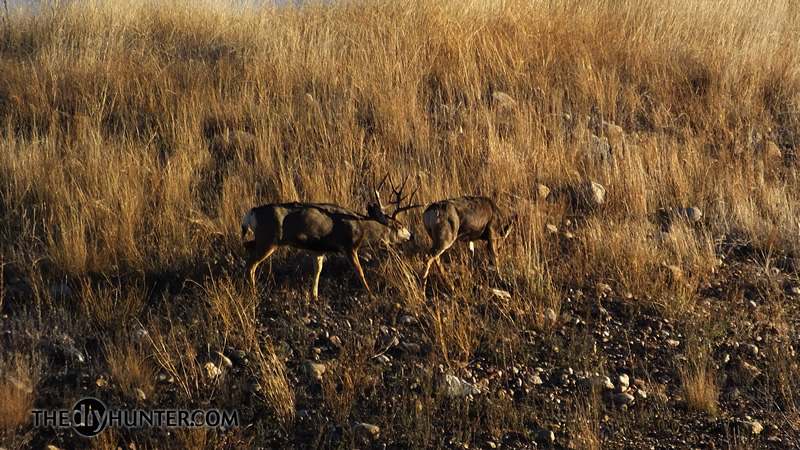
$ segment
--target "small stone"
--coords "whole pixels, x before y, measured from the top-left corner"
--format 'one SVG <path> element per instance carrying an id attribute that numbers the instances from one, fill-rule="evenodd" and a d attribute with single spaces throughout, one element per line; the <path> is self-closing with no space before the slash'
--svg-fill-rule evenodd
<path id="1" fill-rule="evenodd" d="M 472 395 L 477 395 L 481 393 L 481 390 L 460 378 L 450 374 L 446 374 L 444 379 L 446 387 L 446 392 L 449 397 L 464 397 Z"/>
<path id="2" fill-rule="evenodd" d="M 539 385 L 543 384 L 543 380 L 541 378 L 538 374 L 529 377 L 528 382 L 533 385 Z"/>
<path id="3" fill-rule="evenodd" d="M 379 426 L 373 424 L 365 423 L 356 423 L 353 427 L 354 433 L 363 435 L 373 440 L 380 438 L 380 430 Z"/>
<path id="4" fill-rule="evenodd" d="M 340 338 L 335 335 L 333 335 L 329 337 L 329 342 L 332 346 L 336 348 L 340 348 L 342 346 L 342 342 Z"/>
<path id="5" fill-rule="evenodd" d="M 82 363 L 86 361 L 86 359 L 82 352 L 78 349 L 74 347 L 70 347 L 68 351 L 75 361 Z"/>
<path id="6" fill-rule="evenodd" d="M 781 159 L 783 155 L 779 147 L 771 140 L 767 140 L 764 144 L 764 150 L 766 158 L 775 159 Z"/>
<path id="7" fill-rule="evenodd" d="M 623 147 L 624 139 L 624 131 L 620 126 L 606 121 L 602 121 L 602 130 L 613 152 L 614 151 L 622 151 Z"/>
<path id="8" fill-rule="evenodd" d="M 390 364 L 391 360 L 387 355 L 383 354 L 379 354 L 373 358 L 374 361 L 380 364 L 386 365 Z"/>
<path id="9" fill-rule="evenodd" d="M 211 379 L 215 379 L 223 374 L 222 370 L 216 366 L 213 362 L 207 362 L 204 366 L 205 372 L 206 370 L 206 375 Z"/>
<path id="10" fill-rule="evenodd" d="M 410 315 L 404 315 L 399 318 L 399 322 L 404 325 L 408 326 L 409 325 L 414 325 L 417 323 L 417 319 L 414 317 Z"/>
<path id="11" fill-rule="evenodd" d="M 501 299 L 503 299 L 508 300 L 512 298 L 510 293 L 504 290 L 497 289 L 493 288 L 489 288 L 489 292 L 493 295 Z"/>
<path id="12" fill-rule="evenodd" d="M 614 404 L 618 407 L 628 406 L 632 404 L 635 400 L 634 396 L 628 393 L 622 392 L 624 393 L 619 393 L 615 394 L 613 398 Z"/>
<path id="13" fill-rule="evenodd" d="M 579 380 L 580 387 L 589 388 L 600 388 L 608 390 L 614 389 L 614 386 L 609 377 L 605 376 L 597 375 L 583 378 Z"/>
<path id="14" fill-rule="evenodd" d="M 635 391 L 635 397 L 636 397 L 643 400 L 647 398 L 647 394 L 645 390 L 640 388 Z"/>
<path id="15" fill-rule="evenodd" d="M 620 388 L 622 388 L 623 391 L 628 389 L 630 385 L 630 380 L 628 375 L 623 373 L 618 376 L 618 384 Z"/>
<path id="16" fill-rule="evenodd" d="M 146 400 L 148 398 L 143 390 L 139 388 L 135 388 L 134 391 L 136 397 L 138 401 L 142 402 Z"/>
<path id="17" fill-rule="evenodd" d="M 549 187 L 543 184 L 537 184 L 536 189 L 537 199 L 546 199 L 549 194 L 550 194 L 551 190 Z"/>
<path id="18" fill-rule="evenodd" d="M 667 339 L 665 342 L 669 345 L 673 347 L 677 347 L 680 345 L 680 341 L 673 339 Z"/>
<path id="19" fill-rule="evenodd" d="M 751 378 L 755 378 L 761 375 L 762 371 L 757 367 L 744 361 L 742 361 L 741 365 L 746 374 Z"/>
<path id="20" fill-rule="evenodd" d="M 134 342 L 138 343 L 149 336 L 149 334 L 146 329 L 141 328 L 137 328 L 139 329 L 134 330 L 133 335 Z"/>
<path id="21" fill-rule="evenodd" d="M 492 104 L 499 107 L 501 109 L 510 109 L 516 106 L 516 102 L 511 96 L 506 93 L 499 91 L 494 91 L 492 94 Z"/>
<path id="22" fill-rule="evenodd" d="M 323 375 L 326 370 L 325 364 L 308 362 L 304 364 L 304 370 L 307 375 L 312 378 L 319 380 L 321 380 Z"/>
<path id="23" fill-rule="evenodd" d="M 545 228 L 548 233 L 552 234 L 556 234 L 558 233 L 558 229 L 555 225 L 551 224 L 547 224 Z"/>
<path id="24" fill-rule="evenodd" d="M 165 371 L 162 371 L 157 375 L 156 380 L 161 383 L 165 383 L 169 384 L 174 383 L 175 380 L 173 376 L 169 373 Z"/>
<path id="25" fill-rule="evenodd" d="M 741 421 L 740 423 L 746 432 L 753 435 L 759 435 L 763 430 L 762 424 L 757 421 Z"/>
<path id="26" fill-rule="evenodd" d="M 546 308 L 544 311 L 544 317 L 545 321 L 549 324 L 554 324 L 556 321 L 558 317 L 556 312 L 551 308 Z"/>
<path id="27" fill-rule="evenodd" d="M 536 441 L 541 443 L 552 444 L 555 440 L 555 435 L 553 431 L 546 429 L 540 429 L 537 433 L 536 437 Z"/>
<path id="28" fill-rule="evenodd" d="M 757 345 L 753 344 L 748 344 L 743 346 L 745 353 L 753 357 L 758 355 L 759 351 L 759 349 Z"/>
<path id="29" fill-rule="evenodd" d="M 604 283 L 598 283 L 595 285 L 595 289 L 597 296 L 602 297 L 604 297 L 608 295 L 612 292 L 612 288 L 608 284 Z"/>

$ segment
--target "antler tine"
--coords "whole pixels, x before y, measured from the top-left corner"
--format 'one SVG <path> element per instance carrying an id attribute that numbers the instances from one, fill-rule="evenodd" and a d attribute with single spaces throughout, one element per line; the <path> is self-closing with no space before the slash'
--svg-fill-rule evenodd
<path id="1" fill-rule="evenodd" d="M 379 185 L 378 184 L 375 188 L 374 177 L 373 175 L 373 187 L 375 197 L 379 207 L 384 211 L 385 207 L 382 202 L 380 196 L 379 192 L 386 180 L 389 176 L 388 172 L 383 178 Z M 390 182 L 391 184 L 391 179 Z"/>
<path id="2" fill-rule="evenodd" d="M 392 182 L 391 188 L 393 192 L 394 198 L 394 203 L 399 207 L 400 203 L 409 197 L 402 197 L 402 193 L 406 186 L 409 176 L 407 175 L 398 190 Z M 391 183 L 391 177 L 390 180 Z"/>
<path id="3" fill-rule="evenodd" d="M 409 198 L 409 205 L 401 207 L 400 205 L 401 201 L 398 194 L 398 199 L 395 210 L 390 217 L 393 219 L 400 213 L 411 209 L 418 208 L 424 206 L 423 204 L 412 204 L 414 198 L 419 188 L 419 187 L 414 189 L 411 195 L 405 198 Z M 405 186 L 405 182 L 404 180 L 403 186 Z M 402 192 L 402 186 L 400 192 Z M 405 180 L 407 181 L 408 176 Z"/>

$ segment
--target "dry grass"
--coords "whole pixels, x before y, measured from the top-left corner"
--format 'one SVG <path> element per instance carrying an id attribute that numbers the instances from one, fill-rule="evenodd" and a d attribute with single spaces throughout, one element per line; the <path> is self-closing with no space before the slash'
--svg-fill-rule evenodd
<path id="1" fill-rule="evenodd" d="M 719 384 L 715 372 L 712 368 L 708 348 L 694 348 L 689 354 L 689 359 L 679 367 L 681 382 L 687 407 L 691 411 L 704 413 L 714 416 L 718 413 Z"/>
<path id="2" fill-rule="evenodd" d="M 692 330 L 702 321 L 701 297 L 719 273 L 719 260 L 745 247 L 768 268 L 799 254 L 800 191 L 796 148 L 800 134 L 800 12 L 792 1 L 669 2 L 446 2 L 356 1 L 247 6 L 232 2 L 88 1 L 41 5 L 35 14 L 13 9 L 3 23 L 0 58 L 0 306 L 16 336 L 5 349 L 29 355 L 64 334 L 91 356 L 92 376 L 107 375 L 114 391 L 130 399 L 135 386 L 158 396 L 153 376 L 162 370 L 176 378 L 167 400 L 173 405 L 220 405 L 273 416 L 290 435 L 297 405 L 313 397 L 292 375 L 304 361 L 316 358 L 312 321 L 331 316 L 346 344 L 323 386 L 319 408 L 340 423 L 356 420 L 367 393 L 382 389 L 383 376 L 368 363 L 376 328 L 396 326 L 399 315 L 413 315 L 429 350 L 418 364 L 457 372 L 478 360 L 502 364 L 534 364 L 552 348 L 562 347 L 574 362 L 594 358 L 591 331 L 575 344 L 558 334 L 563 310 L 587 299 L 597 283 L 608 283 L 631 316 L 654 312 Z M 378 262 L 364 265 L 377 298 L 366 302 L 351 272 L 328 262 L 321 278 L 322 299 L 315 303 L 304 297 L 311 271 L 304 254 L 284 249 L 271 256 L 272 271 L 261 270 L 259 294 L 253 295 L 242 280 L 241 216 L 254 205 L 283 201 L 333 202 L 362 212 L 371 180 L 386 173 L 410 175 L 422 203 L 464 194 L 487 194 L 518 218 L 516 230 L 502 245 L 499 272 L 489 271 L 482 243 L 473 258 L 458 244 L 444 258 L 453 289 L 434 272 L 429 298 L 419 291 L 419 273 L 428 241 L 417 212 L 403 218 L 420 239 L 389 252 L 374 250 Z M 408 409 L 407 417 L 372 399 L 369 405 L 392 416 L 384 436 L 399 437 L 414 429 L 411 445 L 440 446 L 439 429 L 455 411 L 472 414 L 464 426 L 485 426 L 480 414 L 493 411 L 492 430 L 523 428 L 511 412 L 484 405 L 444 405 L 422 396 L 392 400 Z M 587 214 L 536 197 L 538 182 L 557 189 L 588 179 L 602 183 L 609 193 L 607 206 Z M 690 408 L 713 414 L 719 410 L 712 354 L 685 367 L 681 377 Z M 251 363 L 235 384 L 206 377 L 205 355 L 228 348 L 248 353 Z M 623 127 L 626 142 L 605 160 L 586 154 L 590 131 L 600 136 L 602 120 Z M 658 207 L 701 207 L 706 219 L 696 227 L 678 224 L 665 235 L 654 217 Z M 0 414 L 5 431 L 23 425 L 19 412 L 36 399 L 0 381 L 9 414 Z M 796 379 L 796 363 L 773 364 L 768 389 L 796 414 L 795 397 L 780 381 Z M 188 431 L 177 443 L 214 446 L 216 436 Z M 782 287 L 775 284 L 758 301 L 766 309 L 781 306 Z M 586 405 L 588 447 L 599 446 L 591 405 Z M 744 287 L 721 291 L 732 312 L 743 299 Z M 262 438 L 270 433 L 261 429 L 229 437 L 228 444 Z M 786 340 L 769 348 L 768 358 L 780 360 L 790 345 Z M 487 286 L 509 290 L 513 298 L 502 300 L 487 295 Z M 63 386 L 55 396 L 66 404 L 79 392 Z M 780 336 L 789 337 L 795 318 L 782 318 Z M 420 392 L 435 393 L 433 378 L 422 377 Z M 763 152 L 765 139 L 779 146 L 781 157 Z M 508 93 L 514 104 L 497 104 L 494 92 Z M 142 342 L 131 338 L 139 327 L 150 333 Z M 258 383 L 254 402 L 245 387 Z M 40 374 L 23 373 L 33 384 Z M 731 324 L 731 335 L 746 334 Z M 413 365 L 410 377 L 425 371 Z"/>

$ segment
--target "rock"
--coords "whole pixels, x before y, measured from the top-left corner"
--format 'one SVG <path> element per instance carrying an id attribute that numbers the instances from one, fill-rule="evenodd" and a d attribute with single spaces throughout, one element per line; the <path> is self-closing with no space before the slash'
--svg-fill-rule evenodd
<path id="1" fill-rule="evenodd" d="M 205 372 L 209 379 L 215 379 L 219 377 L 223 374 L 222 370 L 216 366 L 213 362 L 207 362 L 204 366 Z"/>
<path id="2" fill-rule="evenodd" d="M 365 436 L 372 440 L 378 439 L 380 436 L 380 430 L 379 426 L 367 423 L 357 423 L 352 426 L 354 434 L 358 435 Z"/>
<path id="3" fill-rule="evenodd" d="M 703 217 L 703 213 L 699 208 L 692 206 L 689 207 L 669 209 L 661 208 L 656 213 L 659 223 L 664 227 L 664 231 L 668 231 L 673 224 L 679 221 L 690 224 L 699 223 Z"/>
<path id="4" fill-rule="evenodd" d="M 532 385 L 541 385 L 543 384 L 543 380 L 541 379 L 540 375 L 536 374 L 531 376 L 528 379 L 528 383 Z"/>
<path id="5" fill-rule="evenodd" d="M 543 184 L 538 184 L 537 183 L 535 192 L 536 196 L 536 199 L 546 199 L 552 190 L 547 186 Z"/>
<path id="6" fill-rule="evenodd" d="M 597 375 L 583 378 L 579 380 L 579 385 L 585 388 L 592 388 L 610 390 L 614 389 L 614 386 L 609 377 L 605 376 Z"/>
<path id="7" fill-rule="evenodd" d="M 78 349 L 74 347 L 72 347 L 68 349 L 68 353 L 71 355 L 74 360 L 80 363 L 85 363 L 86 359 L 82 352 Z"/>
<path id="8" fill-rule="evenodd" d="M 756 378 L 762 374 L 762 371 L 757 367 L 744 361 L 741 362 L 741 367 L 743 371 L 747 376 L 748 378 L 752 379 Z"/>
<path id="9" fill-rule="evenodd" d="M 328 340 L 331 345 L 332 346 L 336 348 L 341 348 L 342 344 L 341 338 L 335 335 L 331 335 Z"/>
<path id="10" fill-rule="evenodd" d="M 147 397 L 145 393 L 142 389 L 138 388 L 134 388 L 134 392 L 137 400 L 141 402 L 146 401 Z"/>
<path id="11" fill-rule="evenodd" d="M 149 334 L 146 330 L 142 328 L 139 328 L 133 331 L 133 338 L 134 342 L 138 343 L 149 336 Z"/>
<path id="12" fill-rule="evenodd" d="M 477 395 L 481 393 L 481 390 L 471 384 L 460 378 L 450 374 L 445 374 L 444 381 L 447 395 L 451 397 L 464 397 L 472 395 Z"/>
<path id="13" fill-rule="evenodd" d="M 563 188 L 551 191 L 547 198 L 550 201 L 567 200 L 575 209 L 593 209 L 603 205 L 606 201 L 606 190 L 601 184 L 588 180 L 577 186 L 567 186 Z"/>
<path id="14" fill-rule="evenodd" d="M 321 380 L 323 375 L 326 370 L 325 364 L 308 362 L 304 364 L 304 371 L 308 377 L 318 380 Z"/>
<path id="15" fill-rule="evenodd" d="M 547 324 L 551 325 L 555 323 L 557 320 L 558 316 L 556 312 L 551 308 L 547 307 L 549 308 L 544 309 L 543 316 Z"/>
<path id="16" fill-rule="evenodd" d="M 768 159 L 783 159 L 783 153 L 778 145 L 770 140 L 764 140 L 764 156 Z"/>
<path id="17" fill-rule="evenodd" d="M 586 156 L 590 159 L 595 159 L 604 162 L 612 161 L 612 148 L 607 137 L 599 137 L 590 133 L 586 139 Z"/>
<path id="18" fill-rule="evenodd" d="M 635 400 L 634 396 L 628 393 L 622 392 L 624 393 L 618 393 L 613 396 L 614 405 L 620 408 L 624 406 L 629 406 L 633 404 Z"/>
<path id="19" fill-rule="evenodd" d="M 494 91 L 492 94 L 491 101 L 492 105 L 497 107 L 501 109 L 513 109 L 516 105 L 516 101 L 509 95 L 503 92 L 499 91 Z"/>
<path id="20" fill-rule="evenodd" d="M 668 339 L 664 342 L 669 345 L 673 347 L 677 347 L 680 345 L 680 341 L 679 341 L 675 339 Z"/>
<path id="21" fill-rule="evenodd" d="M 391 360 L 387 355 L 383 354 L 378 354 L 380 355 L 376 355 L 373 359 L 376 363 L 385 365 L 390 364 Z"/>
<path id="22" fill-rule="evenodd" d="M 558 233 L 558 229 L 555 225 L 551 224 L 547 224 L 545 228 L 546 231 L 551 234 L 556 234 Z"/>
<path id="23" fill-rule="evenodd" d="M 754 435 L 760 434 L 763 430 L 762 424 L 757 421 L 750 421 L 744 420 L 739 422 L 742 427 L 745 431 L 747 433 Z"/>
<path id="24" fill-rule="evenodd" d="M 551 444 L 555 442 L 555 435 L 553 431 L 546 429 L 541 429 L 537 431 L 536 438 L 536 442 L 548 444 Z"/>
<path id="25" fill-rule="evenodd" d="M 628 375 L 623 373 L 618 376 L 618 386 L 624 391 L 628 389 L 630 385 L 630 380 Z"/>
<path id="26" fill-rule="evenodd" d="M 399 322 L 404 325 L 408 326 L 410 325 L 414 325 L 417 323 L 417 319 L 414 317 L 410 315 L 404 315 L 399 318 Z"/>
<path id="27" fill-rule="evenodd" d="M 489 288 L 489 293 L 501 299 L 509 300 L 512 298 L 510 293 L 504 290 L 502 290 L 494 288 Z"/>
<path id="28" fill-rule="evenodd" d="M 604 135 L 612 152 L 622 152 L 624 144 L 624 131 L 620 126 L 603 120 L 601 128 Z"/>
<path id="29" fill-rule="evenodd" d="M 741 347 L 748 356 L 754 357 L 758 355 L 759 351 L 759 349 L 757 345 L 753 344 L 747 344 Z"/>
<path id="30" fill-rule="evenodd" d="M 156 381 L 160 383 L 164 383 L 169 384 L 174 383 L 175 380 L 173 376 L 169 373 L 165 371 L 161 371 L 156 377 Z"/>
<path id="31" fill-rule="evenodd" d="M 647 398 L 647 394 L 645 390 L 640 388 L 638 388 L 635 392 L 635 397 L 643 400 Z"/>
<path id="32" fill-rule="evenodd" d="M 600 184 L 590 180 L 585 182 L 576 189 L 576 202 L 580 207 L 595 208 L 601 206 L 606 203 L 606 189 Z"/>
<path id="33" fill-rule="evenodd" d="M 598 297 L 604 297 L 612 293 L 612 289 L 609 284 L 603 283 L 597 283 L 595 286 L 595 290 Z"/>

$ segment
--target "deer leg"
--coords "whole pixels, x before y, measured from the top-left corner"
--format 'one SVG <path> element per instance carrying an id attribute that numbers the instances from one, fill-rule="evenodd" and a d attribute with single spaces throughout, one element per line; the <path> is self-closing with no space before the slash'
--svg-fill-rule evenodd
<path id="1" fill-rule="evenodd" d="M 440 259 L 441 254 L 443 254 L 447 247 L 430 252 L 432 256 L 427 261 L 423 275 L 423 293 L 425 289 L 427 284 L 427 280 L 430 270 L 431 265 L 435 262 L 442 276 L 447 279 L 443 266 Z"/>
<path id="2" fill-rule="evenodd" d="M 315 299 L 318 298 L 318 285 L 321 272 L 324 260 L 324 254 L 317 254 L 315 264 L 315 275 L 313 289 L 313 296 Z"/>
<path id="3" fill-rule="evenodd" d="M 343 252 L 351 266 L 354 270 L 359 276 L 364 286 L 370 295 L 370 296 L 374 296 L 370 289 L 365 279 L 364 273 L 359 261 L 358 255 L 356 249 L 352 249 Z"/>
<path id="4" fill-rule="evenodd" d="M 255 273 L 256 269 L 259 264 L 270 256 L 277 248 L 276 246 L 270 246 L 264 249 L 257 245 L 256 249 L 252 253 L 248 260 L 247 267 L 253 288 L 254 290 L 256 286 L 255 279 Z"/>

